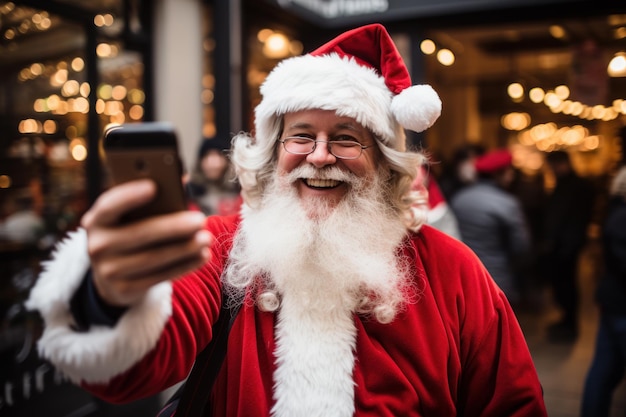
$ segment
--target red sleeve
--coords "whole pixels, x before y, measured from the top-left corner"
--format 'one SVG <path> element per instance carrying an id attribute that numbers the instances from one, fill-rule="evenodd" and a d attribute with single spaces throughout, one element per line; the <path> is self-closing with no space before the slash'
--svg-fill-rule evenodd
<path id="1" fill-rule="evenodd" d="M 459 241 L 443 236 L 440 240 L 438 231 L 425 227 L 418 239 L 418 250 L 422 259 L 442 260 L 441 253 L 447 253 L 443 261 L 424 261 L 425 276 L 438 277 L 437 281 L 430 281 L 433 292 L 439 301 L 439 309 L 457 335 L 460 366 L 460 375 L 456 396 L 459 415 L 482 417 L 540 417 L 547 416 L 540 383 L 530 352 L 516 317 L 504 294 L 497 286 L 475 254 Z M 445 250 L 439 243 L 448 241 Z"/>
<path id="2" fill-rule="evenodd" d="M 114 403 L 128 402 L 156 394 L 182 380 L 188 375 L 196 356 L 211 340 L 212 325 L 218 319 L 221 303 L 221 288 L 220 277 L 232 243 L 232 236 L 238 224 L 238 218 L 234 216 L 225 217 L 211 216 L 207 218 L 207 228 L 216 238 L 211 250 L 211 261 L 199 269 L 173 282 L 172 307 L 172 315 L 165 327 L 162 335 L 154 349 L 144 358 L 126 372 L 114 378 L 107 385 L 83 384 L 84 388 L 107 401 Z"/>

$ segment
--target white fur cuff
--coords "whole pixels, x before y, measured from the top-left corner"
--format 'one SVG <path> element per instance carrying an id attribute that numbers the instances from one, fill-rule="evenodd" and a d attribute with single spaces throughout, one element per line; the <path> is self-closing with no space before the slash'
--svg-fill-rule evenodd
<path id="1" fill-rule="evenodd" d="M 78 229 L 57 245 L 52 259 L 43 263 L 43 269 L 25 304 L 28 309 L 39 311 L 44 320 L 45 326 L 43 334 L 38 343 L 39 354 L 51 362 L 74 382 L 104 383 L 130 368 L 155 347 L 165 325 L 172 313 L 171 297 L 172 289 L 171 283 L 167 282 L 156 285 L 149 290 L 142 302 L 128 310 L 114 327 L 94 326 L 87 332 L 77 332 L 71 328 L 74 323 L 69 307 L 71 298 L 80 285 L 89 267 L 86 230 Z"/>

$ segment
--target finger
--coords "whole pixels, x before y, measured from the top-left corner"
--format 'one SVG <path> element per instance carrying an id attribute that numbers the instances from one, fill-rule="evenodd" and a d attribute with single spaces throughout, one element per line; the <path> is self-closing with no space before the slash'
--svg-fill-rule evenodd
<path id="1" fill-rule="evenodd" d="M 195 239 L 195 244 L 190 244 L 188 250 L 178 252 L 175 256 L 166 248 L 154 251 L 153 256 L 158 258 L 161 262 L 148 264 L 142 256 L 138 256 L 131 259 L 120 260 L 107 270 L 103 267 L 93 271 L 95 285 L 101 297 L 108 303 L 114 305 L 130 305 L 138 301 L 150 287 L 160 282 L 177 278 L 184 274 L 200 267 L 210 259 L 210 252 L 204 242 L 209 232 L 201 232 L 202 237 Z"/>
<path id="2" fill-rule="evenodd" d="M 132 181 L 118 185 L 104 192 L 96 201 L 92 207 L 83 217 L 81 223 L 83 227 L 87 228 L 99 225 L 116 225 L 124 214 L 133 209 L 149 203 L 156 195 L 156 185 L 152 180 L 141 179 L 143 180 Z"/>
<path id="3" fill-rule="evenodd" d="M 92 258 L 97 258 L 111 254 L 122 254 L 126 252 L 149 250 L 156 246 L 160 246 L 169 242 L 190 239 L 199 231 L 203 229 L 206 217 L 202 212 L 183 211 L 165 215 L 156 216 L 122 226 L 110 228 L 98 228 L 90 231 L 88 247 L 89 253 Z"/>
<path id="4" fill-rule="evenodd" d="M 207 257 L 208 248 L 212 240 L 212 235 L 207 231 L 203 230 L 196 233 L 192 238 L 181 241 L 174 241 L 146 250 L 135 252 L 129 252 L 116 256 L 109 256 L 101 262 L 94 262 L 94 274 L 103 282 L 120 281 L 138 279 L 167 270 L 171 266 L 193 258 L 203 259 Z M 166 279 L 176 278 L 171 276 Z"/>

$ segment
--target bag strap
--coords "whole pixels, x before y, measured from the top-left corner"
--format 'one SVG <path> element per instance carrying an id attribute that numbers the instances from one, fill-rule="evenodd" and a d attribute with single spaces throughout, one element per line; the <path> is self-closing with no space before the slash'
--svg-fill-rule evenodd
<path id="1" fill-rule="evenodd" d="M 187 379 L 171 398 L 168 402 L 168 406 L 177 400 L 176 417 L 203 417 L 204 413 L 215 380 L 225 358 L 229 333 L 240 308 L 240 304 L 230 309 L 228 299 L 224 294 L 219 317 L 213 326 L 212 339 L 196 358 L 194 365 Z"/>

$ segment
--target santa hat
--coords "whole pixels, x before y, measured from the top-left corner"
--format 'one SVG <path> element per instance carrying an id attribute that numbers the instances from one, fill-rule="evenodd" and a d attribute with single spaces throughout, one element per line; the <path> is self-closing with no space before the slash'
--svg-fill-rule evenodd
<path id="1" fill-rule="evenodd" d="M 476 158 L 475 165 L 477 172 L 487 174 L 492 174 L 512 165 L 512 155 L 510 151 L 506 149 L 501 149 L 489 152 Z"/>
<path id="2" fill-rule="evenodd" d="M 385 145 L 398 150 L 405 150 L 402 128 L 420 132 L 430 127 L 441 114 L 441 102 L 436 92 L 428 85 L 412 85 L 408 71 L 402 58 L 385 28 L 379 24 L 373 24 L 347 31 L 309 54 L 283 60 L 272 70 L 261 87 L 262 100 L 255 110 L 256 140 L 264 141 L 276 139 L 268 137 L 277 118 L 286 113 L 309 109 L 335 110 L 338 115 L 351 117 L 374 133 Z"/>

